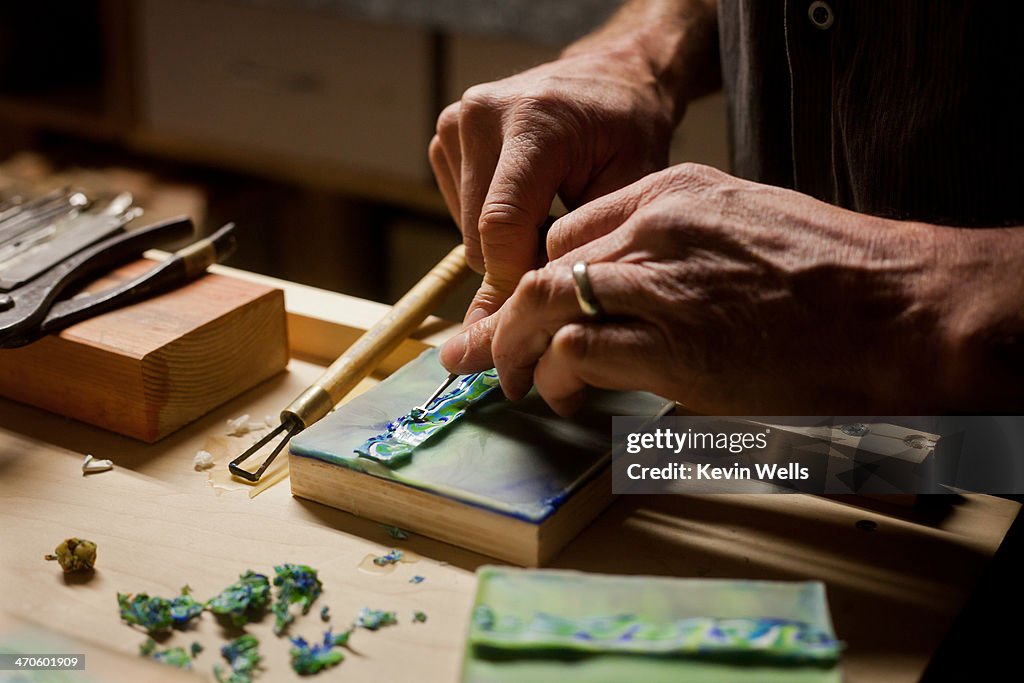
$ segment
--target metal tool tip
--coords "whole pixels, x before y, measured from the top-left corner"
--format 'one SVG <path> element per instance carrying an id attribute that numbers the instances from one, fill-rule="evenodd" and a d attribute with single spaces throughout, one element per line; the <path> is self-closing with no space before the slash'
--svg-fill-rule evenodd
<path id="1" fill-rule="evenodd" d="M 273 430 L 247 449 L 239 456 L 230 462 L 228 466 L 229 471 L 234 475 L 251 482 L 255 482 L 259 480 L 284 447 L 294 435 L 302 431 L 303 425 L 299 422 L 295 421 L 290 423 L 284 421 Z M 283 431 L 287 431 L 280 442 L 275 445 L 271 453 L 263 462 L 256 471 L 252 472 L 243 469 L 240 464 L 254 455 Z"/>

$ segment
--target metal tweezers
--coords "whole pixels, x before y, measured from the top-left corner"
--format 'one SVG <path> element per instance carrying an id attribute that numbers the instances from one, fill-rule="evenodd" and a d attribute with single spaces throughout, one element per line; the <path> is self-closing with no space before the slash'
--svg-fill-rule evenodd
<path id="1" fill-rule="evenodd" d="M 73 296 L 64 296 L 101 274 L 139 257 L 147 250 L 189 238 L 194 235 L 193 223 L 186 217 L 180 217 L 104 239 L 61 260 L 26 282 L 0 280 L 0 348 L 19 347 L 85 319 L 173 288 L 202 274 L 208 266 L 227 257 L 235 248 L 234 225 L 228 224 L 215 233 L 184 248 L 134 279 L 99 292 Z"/>

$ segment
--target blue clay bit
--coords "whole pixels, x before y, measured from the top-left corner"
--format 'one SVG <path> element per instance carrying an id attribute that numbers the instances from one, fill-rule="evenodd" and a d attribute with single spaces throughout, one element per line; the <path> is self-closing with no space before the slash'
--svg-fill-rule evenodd
<path id="1" fill-rule="evenodd" d="M 416 576 L 411 577 L 409 581 L 409 583 L 416 584 L 422 583 L 425 579 L 425 577 L 418 575 L 414 575 Z"/>
<path id="2" fill-rule="evenodd" d="M 170 601 L 170 612 L 172 623 L 175 628 L 183 628 L 194 618 L 198 617 L 204 610 L 204 604 L 194 600 L 191 596 L 191 588 L 187 585 L 183 587 L 180 595 Z"/>
<path id="3" fill-rule="evenodd" d="M 259 640 L 250 634 L 245 634 L 225 645 L 221 649 L 222 656 L 230 665 L 230 673 L 226 673 L 221 665 L 214 665 L 214 673 L 218 683 L 251 683 L 261 668 L 262 657 L 258 651 Z"/>
<path id="4" fill-rule="evenodd" d="M 385 432 L 369 439 L 356 449 L 356 453 L 390 467 L 396 467 L 408 462 L 415 448 L 461 417 L 471 405 L 479 401 L 499 385 L 496 369 L 467 375 L 456 382 L 453 388 L 427 405 L 426 410 L 415 415 L 411 412 L 390 423 Z"/>
<path id="5" fill-rule="evenodd" d="M 175 647 L 158 651 L 156 642 L 152 638 L 149 638 L 139 647 L 140 655 L 148 657 L 160 663 L 176 667 L 185 670 L 191 670 L 192 666 L 192 659 L 187 651 L 180 647 Z"/>
<path id="6" fill-rule="evenodd" d="M 171 625 L 170 602 L 166 599 L 142 593 L 135 595 L 117 593 L 121 619 L 127 623 L 140 626 L 150 633 L 158 633 L 168 630 Z"/>
<path id="7" fill-rule="evenodd" d="M 270 585 L 268 577 L 250 570 L 240 575 L 239 580 L 224 589 L 221 593 L 207 601 L 206 608 L 219 617 L 225 619 L 233 625 L 239 627 L 262 617 L 270 600 Z"/>
<path id="8" fill-rule="evenodd" d="M 393 549 L 384 555 L 375 557 L 373 560 L 374 565 L 382 567 L 398 563 L 402 558 L 404 554 L 401 550 Z"/>
<path id="9" fill-rule="evenodd" d="M 204 608 L 203 604 L 196 601 L 190 596 L 190 587 L 184 586 L 180 595 L 171 600 L 142 593 L 135 595 L 117 593 L 121 619 L 130 624 L 139 625 L 152 634 L 159 633 L 172 627 L 181 629 L 186 627 L 191 620 L 199 616 Z"/>
<path id="10" fill-rule="evenodd" d="M 324 634 L 322 643 L 310 645 L 304 638 L 299 637 L 291 639 L 292 647 L 290 651 L 292 668 L 300 675 L 310 675 L 315 674 L 322 670 L 336 665 L 344 659 L 344 654 L 334 648 L 346 645 L 351 633 L 351 629 L 335 636 L 330 629 Z"/>
<path id="11" fill-rule="evenodd" d="M 278 595 L 272 609 L 275 616 L 274 633 L 279 636 L 289 624 L 294 621 L 294 617 L 289 610 L 290 605 L 294 603 L 300 603 L 302 614 L 307 614 L 313 603 L 322 591 L 322 585 L 317 576 L 317 571 L 306 565 L 285 564 L 275 567 L 275 574 L 274 585 L 278 587 Z"/>
<path id="12" fill-rule="evenodd" d="M 364 607 L 361 611 L 356 621 L 356 626 L 375 631 L 382 627 L 397 624 L 397 618 L 396 613 L 392 611 L 376 610 Z"/>

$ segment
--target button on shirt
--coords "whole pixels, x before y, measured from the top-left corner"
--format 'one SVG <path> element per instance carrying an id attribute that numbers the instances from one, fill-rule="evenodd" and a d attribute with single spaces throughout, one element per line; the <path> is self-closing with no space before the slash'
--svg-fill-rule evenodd
<path id="1" fill-rule="evenodd" d="M 1024 225 L 1024 179 L 1020 170 L 1024 157 L 1024 3 L 915 0 L 859 1 L 855 0 L 803 1 L 719 0 L 719 19 L 723 77 L 728 104 L 733 171 L 738 176 L 794 189 L 861 213 L 955 225 Z"/>

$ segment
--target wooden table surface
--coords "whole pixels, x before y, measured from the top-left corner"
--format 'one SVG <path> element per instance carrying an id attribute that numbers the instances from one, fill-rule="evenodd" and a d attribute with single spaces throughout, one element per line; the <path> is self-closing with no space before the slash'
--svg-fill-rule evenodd
<path id="1" fill-rule="evenodd" d="M 171 598 L 187 583 L 201 600 L 217 593 L 247 568 L 268 573 L 276 563 L 305 563 L 319 569 L 325 590 L 310 614 L 297 620 L 290 633 L 318 639 L 326 626 L 317 615 L 325 604 L 341 628 L 364 606 L 398 611 L 400 625 L 375 632 L 356 631 L 346 661 L 323 677 L 357 681 L 457 681 L 477 568 L 493 560 L 422 536 L 394 542 L 378 524 L 292 497 L 284 483 L 250 499 L 245 491 L 216 491 L 192 465 L 192 457 L 211 435 L 223 434 L 228 417 L 275 414 L 321 372 L 320 363 L 294 359 L 285 372 L 158 444 L 146 445 L 22 405 L 0 401 L 0 615 L 0 640 L 29 623 L 46 625 L 83 649 L 93 680 L 138 680 L 138 647 L 145 635 L 119 622 L 115 593 L 144 591 Z M 836 632 L 848 645 L 842 665 L 850 683 L 916 681 L 1018 512 L 1017 503 L 981 495 L 965 496 L 942 514 L 930 515 L 895 508 L 868 510 L 842 501 L 803 495 L 719 495 L 695 496 L 626 496 L 611 506 L 554 561 L 556 567 L 610 573 L 825 581 Z M 303 357 L 328 356 L 383 310 L 380 306 L 289 285 L 287 295 L 293 343 Z M 98 569 L 87 581 L 64 577 L 57 565 L 42 560 L 64 537 L 81 536 L 98 542 Z M 192 632 L 175 632 L 164 646 L 204 644 L 195 669 L 208 678 L 227 633 L 206 613 Z M 253 626 L 266 660 L 265 680 L 299 680 L 288 666 L 288 644 L 270 634 L 271 618 Z M 396 545 L 421 557 L 388 573 L 370 573 L 359 567 L 369 553 L 379 554 Z M 84 453 L 115 460 L 114 471 L 83 477 L 80 466 Z M 425 625 L 410 622 L 414 609 L 429 615 Z M 879 524 L 872 532 L 855 526 L 866 518 Z M 154 663 L 147 676 L 154 681 L 164 668 Z M 407 583 L 416 574 L 426 577 L 421 585 Z"/>

